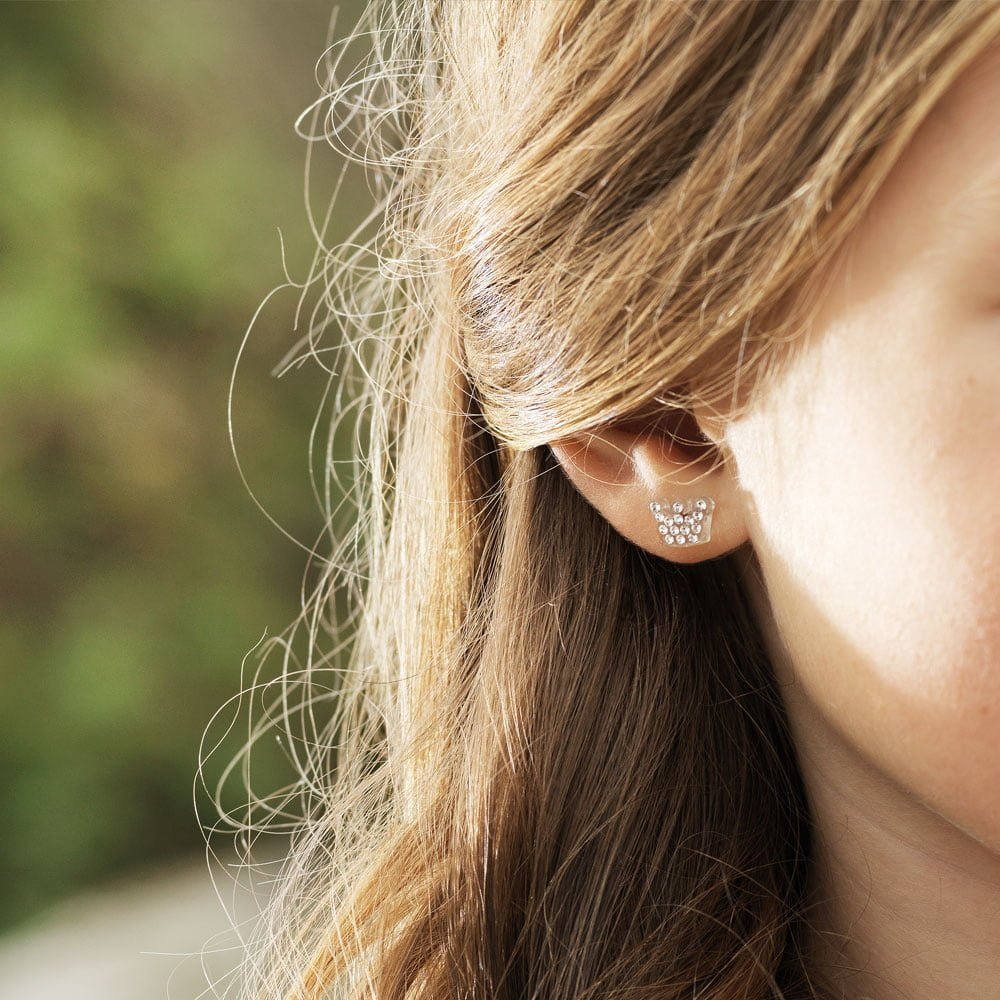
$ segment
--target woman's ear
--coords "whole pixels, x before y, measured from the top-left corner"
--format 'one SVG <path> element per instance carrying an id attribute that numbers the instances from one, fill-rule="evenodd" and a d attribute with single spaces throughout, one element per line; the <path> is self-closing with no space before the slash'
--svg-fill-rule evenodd
<path id="1" fill-rule="evenodd" d="M 691 411 L 678 411 L 665 429 L 661 424 L 620 424 L 550 442 L 550 448 L 571 481 L 588 502 L 603 515 L 621 535 L 650 552 L 682 563 L 696 562 L 726 554 L 749 540 L 736 470 L 724 443 L 725 423 L 708 415 L 696 418 Z M 708 524 L 704 517 L 695 519 L 694 500 L 708 499 Z M 679 501 L 684 511 L 672 535 L 674 511 L 669 507 Z M 661 504 L 659 512 L 650 508 L 653 503 Z"/>

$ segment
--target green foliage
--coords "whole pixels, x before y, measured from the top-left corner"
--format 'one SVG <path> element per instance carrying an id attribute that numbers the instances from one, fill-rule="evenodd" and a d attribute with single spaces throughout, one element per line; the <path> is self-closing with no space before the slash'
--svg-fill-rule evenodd
<path id="1" fill-rule="evenodd" d="M 0 12 L 0 316 L 0 483 L 0 728 L 0 794 L 6 819 L 0 859 L 7 880 L 0 898 L 0 928 L 19 923 L 77 887 L 203 844 L 190 797 L 199 739 L 212 713 L 239 690 L 241 658 L 264 633 L 276 634 L 294 617 L 305 556 L 263 518 L 240 481 L 229 447 L 226 407 L 231 370 L 246 327 L 262 297 L 283 279 L 277 227 L 283 232 L 292 276 L 304 279 L 313 248 L 302 202 L 304 142 L 293 133 L 294 118 L 317 95 L 313 64 L 324 48 L 330 5 L 310 3 L 7 3 Z M 307 440 L 321 385 L 315 366 L 276 381 L 268 373 L 300 333 L 290 329 L 297 291 L 274 295 L 255 327 L 235 385 L 234 435 L 247 476 L 263 504 L 293 535 L 310 544 L 322 525 L 309 488 Z M 256 779 L 266 788 L 284 774 L 277 751 L 259 756 Z"/>

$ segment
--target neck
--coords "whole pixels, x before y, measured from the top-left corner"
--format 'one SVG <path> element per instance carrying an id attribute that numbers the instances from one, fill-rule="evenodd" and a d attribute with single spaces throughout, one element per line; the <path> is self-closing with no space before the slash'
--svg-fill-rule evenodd
<path id="1" fill-rule="evenodd" d="M 845 1000 L 996 1000 L 1000 997 L 1000 856 L 925 806 L 845 745 L 809 704 L 800 704 L 795 693 L 785 695 L 814 821 L 815 855 L 812 882 L 814 929 L 810 947 L 818 970 L 841 991 Z"/>
<path id="2" fill-rule="evenodd" d="M 751 572 L 744 577 L 777 672 L 812 814 L 815 850 L 809 897 L 812 930 L 806 944 L 815 970 L 845 1000 L 1000 1000 L 1000 851 L 981 842 L 928 807 L 849 744 L 804 693 L 784 655 L 759 578 Z"/>

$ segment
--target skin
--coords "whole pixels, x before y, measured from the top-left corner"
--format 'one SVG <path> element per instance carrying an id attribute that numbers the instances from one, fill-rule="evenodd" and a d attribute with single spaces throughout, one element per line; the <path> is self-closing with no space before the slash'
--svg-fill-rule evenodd
<path id="1" fill-rule="evenodd" d="M 641 427 L 552 442 L 553 451 L 579 490 L 625 537 L 663 558 L 687 563 L 734 552 L 775 665 L 815 820 L 818 854 L 812 880 L 818 926 L 811 943 L 817 965 L 835 978 L 845 997 L 883 1000 L 1000 999 L 1000 394 L 1000 48 L 996 46 L 969 67 L 925 121 L 829 273 L 817 277 L 815 305 L 796 356 L 748 412 L 728 421 L 698 410 L 692 415 L 711 446 L 692 452 Z M 712 540 L 693 549 L 668 548 L 661 541 L 647 503 L 664 496 L 712 496 L 717 502 Z"/>

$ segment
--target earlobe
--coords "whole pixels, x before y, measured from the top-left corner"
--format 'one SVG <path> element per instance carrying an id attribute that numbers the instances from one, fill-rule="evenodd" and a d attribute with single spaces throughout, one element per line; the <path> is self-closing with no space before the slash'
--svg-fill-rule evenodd
<path id="1" fill-rule="evenodd" d="M 720 555 L 748 540 L 732 469 L 720 461 L 717 447 L 702 434 L 693 438 L 690 429 L 683 440 L 648 426 L 633 428 L 615 426 L 550 442 L 551 451 L 579 492 L 621 535 L 650 552 L 676 561 L 691 562 Z"/>

